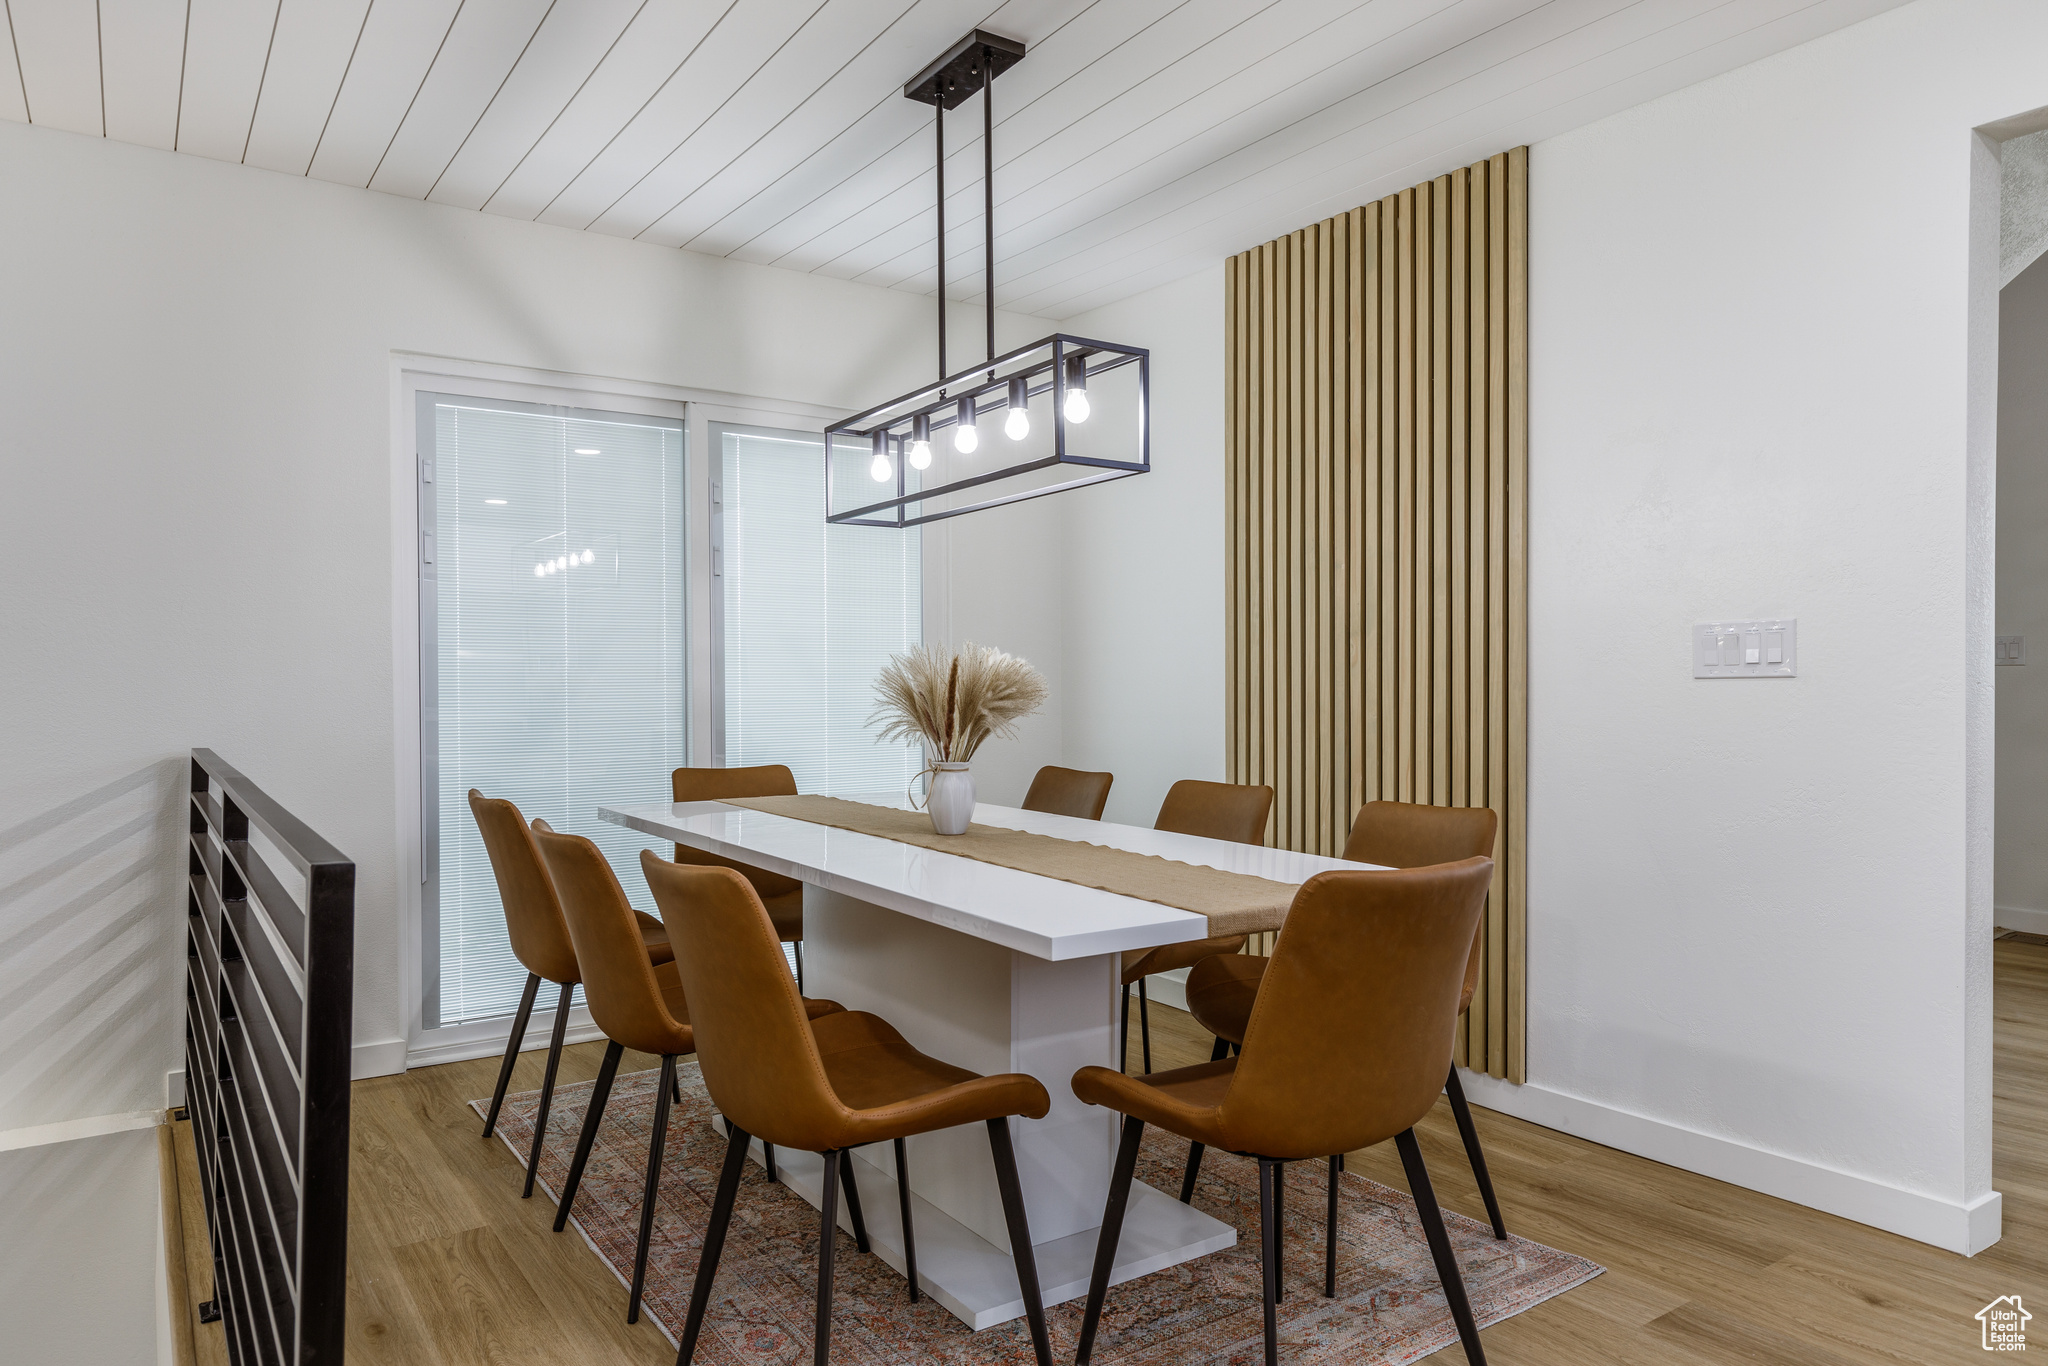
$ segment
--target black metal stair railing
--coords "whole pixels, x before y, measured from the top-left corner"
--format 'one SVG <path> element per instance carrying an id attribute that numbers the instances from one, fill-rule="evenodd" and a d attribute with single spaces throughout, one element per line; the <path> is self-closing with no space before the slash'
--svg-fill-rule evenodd
<path id="1" fill-rule="evenodd" d="M 352 862 L 210 749 L 194 749 L 191 758 L 186 1019 L 186 1101 L 200 1166 L 214 1276 L 213 1300 L 201 1307 L 203 1319 L 222 1318 L 233 1366 L 300 1366 L 342 1362 L 345 1297 L 355 870 Z M 305 885 L 296 897 L 266 855 L 271 849 Z M 251 847 L 252 828 L 268 850 Z"/>

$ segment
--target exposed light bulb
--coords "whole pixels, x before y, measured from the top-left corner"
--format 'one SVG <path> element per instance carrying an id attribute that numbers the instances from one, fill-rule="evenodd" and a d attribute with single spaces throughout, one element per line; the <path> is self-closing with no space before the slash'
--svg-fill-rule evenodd
<path id="1" fill-rule="evenodd" d="M 568 556 L 557 557 L 555 562 L 557 569 L 564 569 L 569 566 Z"/>
<path id="2" fill-rule="evenodd" d="M 582 562 L 587 565 L 593 563 L 595 558 L 594 551 L 587 549 L 582 553 Z"/>
<path id="3" fill-rule="evenodd" d="M 545 577 L 547 571 L 544 565 L 540 564 L 536 564 L 534 568 L 535 577 Z"/>
<path id="4" fill-rule="evenodd" d="M 930 439 L 930 418 L 928 413 L 921 413 L 913 416 L 911 438 L 906 447 L 906 459 L 913 469 L 923 470 L 929 467 L 932 461 L 932 451 Z"/>
<path id="5" fill-rule="evenodd" d="M 871 444 L 873 457 L 869 470 L 872 478 L 877 482 L 887 482 L 894 470 L 887 452 L 887 430 L 877 430 L 871 434 Z"/>
<path id="6" fill-rule="evenodd" d="M 1009 385 L 1008 410 L 1005 420 L 1005 434 L 1013 441 L 1023 440 L 1030 432 L 1030 421 L 1028 411 L 1028 382 L 1024 376 L 1018 376 L 1011 379 Z"/>
<path id="7" fill-rule="evenodd" d="M 1086 421 L 1091 411 L 1088 397 L 1085 390 L 1073 390 L 1066 397 L 1064 408 L 1065 417 L 1069 422 L 1080 423 Z"/>
<path id="8" fill-rule="evenodd" d="M 970 395 L 959 400 L 954 441 L 955 450 L 962 454 L 972 454 L 978 447 L 979 438 L 976 423 L 976 412 L 974 399 Z"/>
<path id="9" fill-rule="evenodd" d="M 1068 422 L 1079 423 L 1085 422 L 1090 414 L 1090 406 L 1086 390 L 1087 369 L 1085 356 L 1071 356 L 1066 360 L 1065 393 L 1063 408 L 1065 418 Z"/>

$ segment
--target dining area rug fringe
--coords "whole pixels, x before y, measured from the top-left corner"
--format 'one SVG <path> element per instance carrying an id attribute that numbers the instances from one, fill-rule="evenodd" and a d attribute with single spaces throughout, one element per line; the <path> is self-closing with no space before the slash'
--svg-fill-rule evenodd
<path id="1" fill-rule="evenodd" d="M 1301 1366 L 1406 1366 L 1458 1339 L 1410 1196 L 1348 1171 L 1341 1176 L 1337 1298 L 1323 1298 L 1327 1165 L 1305 1161 L 1286 1169 L 1283 1300 L 1278 1309 L 1281 1360 Z M 1259 1360 L 1263 1351 L 1256 1162 L 1212 1152 L 1200 1168 L 1193 1204 L 1238 1229 L 1237 1246 L 1110 1288 L 1093 1358 L 1101 1366 L 1226 1366 Z M 819 1219 L 813 1205 L 748 1164 L 696 1358 L 703 1366 L 775 1366 L 810 1361 Z M 838 1236 L 832 1360 L 842 1366 L 1007 1366 L 1034 1361 L 1023 1319 L 974 1333 L 929 1296 L 910 1304 L 902 1276 L 873 1255 L 859 1255 L 843 1229 Z M 684 1318 L 726 1146 L 694 1059 L 682 1059 L 677 1070 L 684 1101 L 672 1108 L 647 1271 L 645 1307 L 672 1342 Z M 572 1222 L 623 1284 L 633 1262 L 658 1072 L 619 1075 L 579 1190 Z M 1443 1211 L 1476 1319 L 1482 1329 L 1585 1283 L 1604 1271 L 1587 1259 L 1521 1238 L 1496 1241 L 1485 1223 Z M 567 1176 L 592 1084 L 558 1086 L 539 1165 L 539 1181 L 554 1199 Z M 1162 1191 L 1178 1192 L 1188 1145 L 1166 1133 L 1147 1129 L 1136 1177 Z M 496 1132 L 518 1160 L 505 1166 L 506 1181 L 521 1181 L 540 1094 L 507 1095 Z M 1079 1299 L 1046 1310 L 1055 1360 L 1072 1360 L 1083 1308 Z"/>

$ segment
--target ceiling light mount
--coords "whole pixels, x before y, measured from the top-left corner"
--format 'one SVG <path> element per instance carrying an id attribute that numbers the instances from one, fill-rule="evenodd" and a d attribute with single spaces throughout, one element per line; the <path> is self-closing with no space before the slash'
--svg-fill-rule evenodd
<path id="1" fill-rule="evenodd" d="M 978 29 L 969 33 L 904 86 L 904 94 L 907 99 L 952 111 L 981 89 L 984 81 L 981 71 L 985 52 L 990 66 L 998 77 L 1024 57 L 1027 48 L 1021 42 Z"/>

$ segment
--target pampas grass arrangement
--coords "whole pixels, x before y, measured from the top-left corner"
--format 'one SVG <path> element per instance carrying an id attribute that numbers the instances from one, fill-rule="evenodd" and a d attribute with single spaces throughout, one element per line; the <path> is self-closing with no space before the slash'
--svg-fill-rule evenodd
<path id="1" fill-rule="evenodd" d="M 882 741 L 923 742 L 934 762 L 968 762 L 986 739 L 1014 735 L 1016 722 L 1041 708 L 1049 692 L 1043 675 L 1027 661 L 992 647 L 965 643 L 956 650 L 922 644 L 892 657 L 876 679 L 877 705 L 867 724 L 881 726 L 879 737 Z"/>

